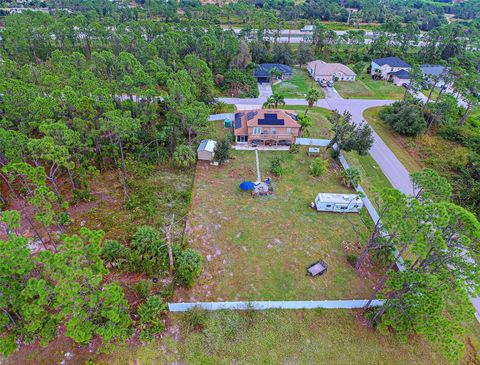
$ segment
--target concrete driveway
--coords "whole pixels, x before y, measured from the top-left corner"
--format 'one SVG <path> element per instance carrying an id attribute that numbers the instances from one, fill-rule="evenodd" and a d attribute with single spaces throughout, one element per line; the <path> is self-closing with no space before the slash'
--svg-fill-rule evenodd
<path id="1" fill-rule="evenodd" d="M 322 88 L 326 98 L 329 99 L 342 99 L 342 98 L 339 93 L 338 93 L 334 87 L 324 87 L 326 88 Z"/>
<path id="2" fill-rule="evenodd" d="M 273 92 L 272 91 L 271 83 L 257 83 L 259 92 L 259 98 L 265 98 L 265 99 L 272 95 Z"/>

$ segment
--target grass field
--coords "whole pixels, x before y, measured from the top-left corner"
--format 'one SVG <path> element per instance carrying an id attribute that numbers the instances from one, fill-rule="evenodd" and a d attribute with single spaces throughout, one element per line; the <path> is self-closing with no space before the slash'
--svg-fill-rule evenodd
<path id="1" fill-rule="evenodd" d="M 356 246 L 359 239 L 352 228 L 352 222 L 360 230 L 364 229 L 357 214 L 343 215 L 331 213 L 319 213 L 308 207 L 319 191 L 341 193 L 354 192 L 340 185 L 339 170 L 334 171 L 330 161 L 328 171 L 318 179 L 309 175 L 309 168 L 312 158 L 306 157 L 303 150 L 297 154 L 286 152 L 260 152 L 260 164 L 263 177 L 267 176 L 271 159 L 279 155 L 284 159 L 285 175 L 273 178 L 274 195 L 262 198 L 252 198 L 249 193 L 240 191 L 237 185 L 244 180 L 255 180 L 255 151 L 236 151 L 228 164 L 218 167 L 198 164 L 187 236 L 191 246 L 201 250 L 207 259 L 204 272 L 197 285 L 190 292 L 180 293 L 175 300 L 269 300 L 367 298 L 374 282 L 368 278 L 361 278 L 346 260 L 347 251 Z M 306 276 L 306 267 L 318 259 L 324 259 L 330 267 L 326 275 L 316 278 Z"/>
<path id="2" fill-rule="evenodd" d="M 279 83 L 272 86 L 273 92 L 278 93 L 282 95 L 286 98 L 304 98 L 309 89 L 312 88 L 318 89 L 320 92 L 320 98 L 324 98 L 324 94 L 319 85 L 311 79 L 308 73 L 305 69 L 298 68 L 294 68 L 292 78 L 289 80 L 283 81 Z"/>
<path id="3" fill-rule="evenodd" d="M 163 364 L 325 364 L 345 365 L 356 364 L 394 365 L 417 364 L 432 364 L 441 365 L 449 363 L 436 352 L 425 341 L 418 337 L 411 338 L 406 344 L 400 343 L 396 337 L 390 333 L 384 335 L 364 325 L 359 319 L 360 312 L 356 311 L 328 310 L 292 311 L 271 310 L 259 312 L 216 312 L 205 315 L 197 315 L 196 319 L 201 318 L 200 328 L 191 328 L 192 316 L 187 314 L 178 314 L 170 316 L 176 327 L 160 340 L 144 346 L 118 348 L 113 356 L 103 356 L 94 363 L 107 365 L 140 364 L 144 365 Z"/>
<path id="4" fill-rule="evenodd" d="M 362 99 L 402 99 L 405 91 L 402 87 L 394 85 L 391 83 L 386 83 L 381 80 L 374 80 L 368 75 L 359 75 L 355 81 L 337 81 L 335 84 L 335 88 L 343 98 Z"/>

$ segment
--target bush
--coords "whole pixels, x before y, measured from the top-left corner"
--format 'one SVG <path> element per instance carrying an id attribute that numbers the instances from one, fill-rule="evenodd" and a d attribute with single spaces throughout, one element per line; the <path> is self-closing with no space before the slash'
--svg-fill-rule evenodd
<path id="1" fill-rule="evenodd" d="M 176 283 L 189 287 L 193 284 L 194 279 L 199 276 L 202 270 L 203 264 L 203 256 L 197 251 L 193 249 L 188 248 L 183 251 L 180 256 L 176 258 L 175 263 L 175 279 Z"/>
<path id="2" fill-rule="evenodd" d="M 355 267 L 355 265 L 358 259 L 357 255 L 353 254 L 348 254 L 346 258 L 348 263 L 354 267 Z"/>
<path id="3" fill-rule="evenodd" d="M 310 171 L 313 176 L 318 177 L 322 175 L 326 170 L 326 160 L 320 157 L 316 157 L 318 158 L 315 158 L 310 166 Z"/>
<path id="4" fill-rule="evenodd" d="M 141 280 L 135 284 L 133 288 L 137 295 L 142 299 L 146 299 L 150 294 L 153 285 L 151 281 L 149 280 Z"/>
<path id="5" fill-rule="evenodd" d="M 196 156 L 194 152 L 190 146 L 186 145 L 179 145 L 175 150 L 173 154 L 173 161 L 176 166 L 180 168 L 186 168 L 191 166 L 195 163 L 196 159 Z"/>
<path id="6" fill-rule="evenodd" d="M 118 264 L 126 259 L 128 253 L 126 248 L 116 240 L 106 240 L 101 250 L 100 255 L 105 262 L 113 264 Z"/>
<path id="7" fill-rule="evenodd" d="M 194 307 L 194 308 L 190 310 L 186 313 L 186 317 L 185 319 L 190 329 L 195 330 L 203 328 L 206 323 L 207 319 L 207 314 L 206 310 L 203 309 L 198 307 Z"/>
<path id="8" fill-rule="evenodd" d="M 138 313 L 140 317 L 140 325 L 141 331 L 140 338 L 143 340 L 151 340 L 155 334 L 160 333 L 164 331 L 166 327 L 163 321 L 162 316 L 166 312 L 168 308 L 166 304 L 164 304 L 161 297 L 157 295 L 148 297 L 146 302 L 139 306 Z"/>
<path id="9" fill-rule="evenodd" d="M 359 169 L 355 168 L 349 168 L 347 169 L 342 171 L 341 175 L 343 184 L 348 187 L 356 187 L 359 185 L 360 181 L 360 173 Z"/>
<path id="10" fill-rule="evenodd" d="M 142 256 L 148 255 L 152 252 L 152 247 L 156 246 L 162 243 L 160 233 L 158 230 L 153 227 L 149 226 L 140 226 L 134 234 L 132 238 L 131 245 L 132 250 L 136 251 Z"/>
<path id="11" fill-rule="evenodd" d="M 300 149 L 300 145 L 295 144 L 291 144 L 289 150 L 290 153 L 294 154 L 299 153 Z"/>
<path id="12" fill-rule="evenodd" d="M 400 134 L 407 136 L 412 136 L 417 135 L 424 131 L 426 127 L 426 122 L 421 114 L 421 106 L 416 103 L 408 101 L 398 101 L 380 111 L 379 116 L 385 122 L 394 130 Z"/>
<path id="13" fill-rule="evenodd" d="M 271 160 L 270 165 L 270 172 L 275 175 L 278 176 L 280 176 L 284 174 L 284 168 L 282 167 L 282 163 L 283 161 L 281 157 L 276 156 Z"/>
<path id="14" fill-rule="evenodd" d="M 226 139 L 222 139 L 217 142 L 214 152 L 214 157 L 215 161 L 217 161 L 221 164 L 230 158 L 231 146 L 230 142 Z"/>

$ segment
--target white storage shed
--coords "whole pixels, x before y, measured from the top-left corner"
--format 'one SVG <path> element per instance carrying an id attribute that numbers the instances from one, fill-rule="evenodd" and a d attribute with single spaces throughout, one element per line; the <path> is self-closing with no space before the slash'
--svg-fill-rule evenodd
<path id="1" fill-rule="evenodd" d="M 345 194 L 323 193 L 319 193 L 315 199 L 315 207 L 317 211 L 342 212 L 359 212 L 363 206 L 363 202 L 359 196 L 355 194 Z"/>
<path id="2" fill-rule="evenodd" d="M 212 161 L 214 157 L 214 153 L 216 145 L 216 141 L 212 140 L 202 140 L 197 150 L 197 154 L 198 160 L 201 160 Z"/>

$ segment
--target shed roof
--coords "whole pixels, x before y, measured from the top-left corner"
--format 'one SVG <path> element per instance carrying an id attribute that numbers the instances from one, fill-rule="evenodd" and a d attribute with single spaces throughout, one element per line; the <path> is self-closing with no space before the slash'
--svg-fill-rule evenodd
<path id="1" fill-rule="evenodd" d="M 292 69 L 290 66 L 282 64 L 274 63 L 264 63 L 259 65 L 258 69 L 256 69 L 254 73 L 255 77 L 270 77 L 270 70 L 274 68 L 278 69 L 282 74 L 290 74 L 292 73 Z"/>
<path id="2" fill-rule="evenodd" d="M 215 149 L 216 143 L 216 141 L 212 140 L 202 140 L 197 150 L 197 152 L 205 151 L 213 153 Z"/>
<path id="3" fill-rule="evenodd" d="M 329 203 L 348 203 L 353 202 L 358 203 L 362 203 L 362 201 L 360 197 L 356 194 L 347 194 L 325 193 L 319 193 L 316 198 L 315 200 L 320 202 Z"/>
<path id="4" fill-rule="evenodd" d="M 405 62 L 401 59 L 397 57 L 384 57 L 386 58 L 373 59 L 373 62 L 380 66 L 387 65 L 394 67 L 412 67 L 407 63 Z"/>

